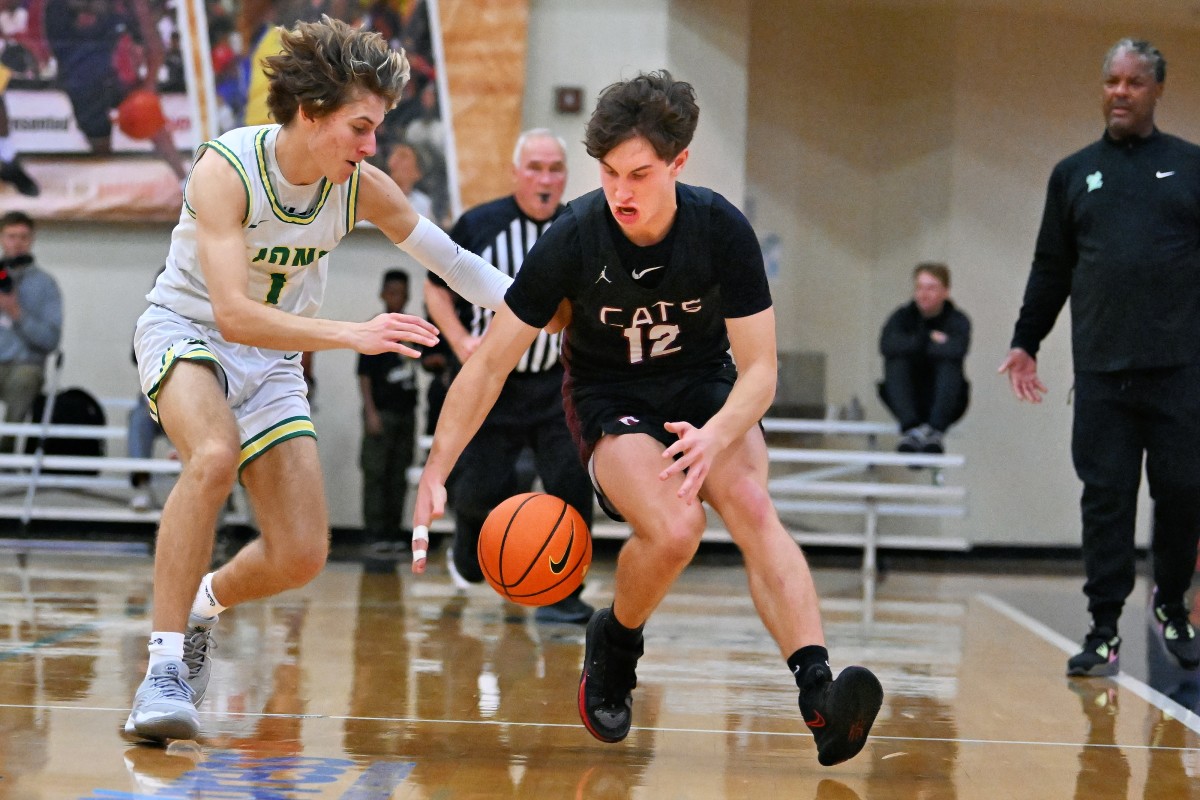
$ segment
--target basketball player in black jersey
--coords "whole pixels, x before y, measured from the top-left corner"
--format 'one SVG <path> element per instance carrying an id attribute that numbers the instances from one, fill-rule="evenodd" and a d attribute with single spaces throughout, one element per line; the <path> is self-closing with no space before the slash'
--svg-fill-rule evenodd
<path id="1" fill-rule="evenodd" d="M 696 552 L 707 523 L 701 500 L 715 508 L 743 554 L 754 604 L 796 679 L 802 715 L 816 739 L 819 763 L 832 766 L 860 752 L 883 700 L 880 682 L 864 667 L 848 667 L 834 680 L 828 662 L 816 592 L 805 559 L 780 522 L 767 490 L 767 452 L 759 421 L 773 400 L 777 378 L 775 320 L 760 248 L 747 219 L 725 199 L 710 190 L 677 183 L 700 112 L 691 86 L 661 71 L 615 84 L 603 91 L 586 131 L 587 150 L 600 164 L 602 189 L 574 200 L 529 253 L 486 337 L 453 385 L 444 405 L 418 491 L 414 525 L 425 525 L 445 508 L 445 478 L 497 396 L 506 376 L 565 298 L 572 310 L 562 349 L 567 370 L 564 399 L 604 510 L 629 521 L 633 532 L 618 557 L 613 606 L 596 612 L 588 627 L 578 702 L 585 728 L 601 741 L 618 742 L 628 735 L 643 625 Z"/>

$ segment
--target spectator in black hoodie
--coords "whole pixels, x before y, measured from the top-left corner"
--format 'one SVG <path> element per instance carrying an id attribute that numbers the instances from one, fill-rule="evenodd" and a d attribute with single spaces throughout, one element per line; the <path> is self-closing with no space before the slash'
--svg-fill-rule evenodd
<path id="1" fill-rule="evenodd" d="M 913 300 L 897 309 L 882 328 L 880 351 L 884 358 L 884 380 L 879 384 L 880 397 L 899 422 L 903 435 L 897 447 L 902 452 L 943 453 L 943 434 L 966 412 L 969 396 L 969 385 L 964 372 L 964 361 L 970 344 L 971 324 L 969 318 L 950 301 L 950 272 L 946 264 L 927 262 L 917 265 L 913 273 L 914 287 Z"/>

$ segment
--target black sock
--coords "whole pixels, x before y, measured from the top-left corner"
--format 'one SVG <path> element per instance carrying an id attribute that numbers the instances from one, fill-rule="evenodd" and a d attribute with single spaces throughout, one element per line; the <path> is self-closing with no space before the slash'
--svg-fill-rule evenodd
<path id="1" fill-rule="evenodd" d="M 610 613 L 606 619 L 604 628 L 606 636 L 611 643 L 626 649 L 636 649 L 642 641 L 644 625 L 632 629 L 626 627 L 617 620 L 615 613 L 610 609 Z"/>
<path id="2" fill-rule="evenodd" d="M 822 645 L 808 645 L 797 650 L 787 659 L 787 663 L 793 674 L 798 688 L 803 690 L 811 684 L 819 681 L 832 679 L 832 672 L 828 664 L 828 650 Z"/>

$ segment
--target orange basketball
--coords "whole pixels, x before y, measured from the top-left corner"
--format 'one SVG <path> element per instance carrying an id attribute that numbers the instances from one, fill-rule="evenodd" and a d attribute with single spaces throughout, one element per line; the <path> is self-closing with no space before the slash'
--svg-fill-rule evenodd
<path id="1" fill-rule="evenodd" d="M 533 606 L 549 605 L 565 598 L 580 586 L 590 565 L 592 549 L 590 532 L 579 513 L 561 498 L 541 493 L 524 493 L 505 500 L 490 513 L 481 529 L 477 549 L 479 563 L 484 577 L 499 594 L 516 603 Z"/>
<path id="2" fill-rule="evenodd" d="M 130 93 L 120 104 L 117 109 L 117 125 L 124 134 L 135 139 L 150 139 L 165 127 L 166 121 L 159 97 L 153 92 L 143 89 L 139 89 Z"/>

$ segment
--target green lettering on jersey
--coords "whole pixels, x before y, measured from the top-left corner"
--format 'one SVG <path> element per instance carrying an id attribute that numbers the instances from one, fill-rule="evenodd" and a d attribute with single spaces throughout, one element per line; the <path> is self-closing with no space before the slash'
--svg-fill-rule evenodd
<path id="1" fill-rule="evenodd" d="M 307 248 L 295 248 L 292 261 L 291 266 L 307 266 L 313 262 L 317 248 L 309 247 Z"/>

